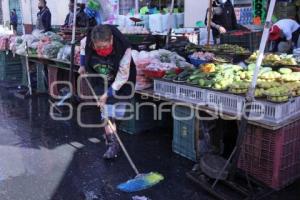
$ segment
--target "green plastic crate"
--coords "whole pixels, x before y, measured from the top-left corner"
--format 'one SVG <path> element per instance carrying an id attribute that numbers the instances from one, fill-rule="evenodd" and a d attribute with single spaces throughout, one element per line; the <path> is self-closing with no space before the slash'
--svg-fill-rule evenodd
<path id="1" fill-rule="evenodd" d="M 174 152 L 180 155 L 193 161 L 197 161 L 198 155 L 197 141 L 198 129 L 199 125 L 198 121 L 193 114 L 192 119 L 186 120 L 181 120 L 174 118 L 173 127 L 173 139 L 172 146 L 173 152 Z M 175 108 L 174 117 L 180 118 L 187 117 L 191 116 L 191 108 L 190 108 L 183 106 L 176 106 Z"/>
<path id="2" fill-rule="evenodd" d="M 4 51 L 0 52 L 0 80 L 3 81 L 13 81 L 20 82 L 21 84 L 22 78 L 22 69 L 21 60 L 19 56 L 15 55 L 15 56 L 10 52 L 9 52 Z"/>
<path id="3" fill-rule="evenodd" d="M 154 117 L 154 109 L 157 109 L 152 106 L 142 106 L 139 110 L 139 112 L 137 112 L 137 108 L 136 103 L 149 102 L 149 100 L 144 100 L 139 96 L 141 95 L 135 95 L 131 102 L 134 106 L 134 112 L 132 113 L 128 113 L 125 115 L 131 115 L 135 116 L 132 119 L 124 121 L 120 121 L 119 126 L 118 124 L 118 129 L 124 132 L 131 134 L 135 134 L 143 132 L 154 129 L 154 128 L 158 127 L 159 124 L 157 122 Z M 139 119 L 137 119 L 137 114 L 139 114 Z"/>
<path id="4" fill-rule="evenodd" d="M 12 64 L 0 65 L 0 80 L 3 81 L 17 81 L 21 83 L 22 79 L 22 67 L 21 63 L 17 64 Z"/>
<path id="5" fill-rule="evenodd" d="M 46 81 L 44 73 L 44 65 L 42 64 L 36 64 L 37 76 L 37 93 L 46 93 L 48 92 L 47 88 L 45 84 L 45 79 Z"/>
<path id="6" fill-rule="evenodd" d="M 17 64 L 21 63 L 21 59 L 19 55 L 14 55 L 12 52 L 8 51 L 1 51 L 0 54 L 0 65 L 13 64 Z"/>

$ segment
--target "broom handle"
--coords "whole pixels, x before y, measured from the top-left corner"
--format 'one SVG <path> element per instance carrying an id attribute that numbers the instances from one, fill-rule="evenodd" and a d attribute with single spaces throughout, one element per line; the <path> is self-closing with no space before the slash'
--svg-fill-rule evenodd
<path id="1" fill-rule="evenodd" d="M 107 120 L 109 126 L 113 131 L 113 133 L 116 137 L 121 147 L 121 148 L 130 164 L 132 168 L 136 174 L 137 175 L 139 175 L 140 174 L 136 166 L 132 160 L 131 157 L 126 149 L 126 148 L 123 143 L 115 129 L 112 123 L 109 118 L 105 119 Z M 98 100 L 97 96 L 88 79 L 86 78 L 88 77 L 84 77 L 84 78 L 86 81 L 90 90 L 91 91 L 93 96 L 96 101 L 97 103 L 98 101 Z"/>
<path id="2" fill-rule="evenodd" d="M 25 51 L 26 49 L 25 59 L 26 68 L 27 76 L 28 86 L 30 97 L 32 94 L 32 87 L 31 83 L 30 70 L 28 56 L 29 56 L 28 49 L 28 44 L 26 41 L 25 46 Z"/>

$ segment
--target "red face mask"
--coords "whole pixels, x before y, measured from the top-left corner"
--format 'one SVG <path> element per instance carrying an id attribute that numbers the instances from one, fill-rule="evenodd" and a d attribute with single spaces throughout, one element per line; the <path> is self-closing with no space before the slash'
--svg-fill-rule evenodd
<path id="1" fill-rule="evenodd" d="M 96 53 L 100 56 L 106 57 L 107 56 L 111 54 L 113 49 L 113 48 L 112 44 L 110 47 L 103 49 L 95 49 Z"/>

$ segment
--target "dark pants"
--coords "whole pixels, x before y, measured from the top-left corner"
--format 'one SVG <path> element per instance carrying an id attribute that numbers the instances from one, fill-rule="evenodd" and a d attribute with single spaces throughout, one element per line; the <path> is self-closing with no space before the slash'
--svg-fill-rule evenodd
<path id="1" fill-rule="evenodd" d="M 300 33 L 300 26 L 297 31 L 293 32 L 292 36 L 292 40 L 295 45 L 297 45 Z"/>
<path id="2" fill-rule="evenodd" d="M 293 31 L 292 37 L 292 41 L 295 46 L 297 45 L 300 33 L 300 28 L 298 28 L 298 31 L 297 29 L 294 33 Z M 284 38 L 285 39 L 280 39 L 274 42 L 274 46 L 273 47 L 272 52 L 277 52 L 278 50 L 278 46 L 280 42 L 284 42 L 288 41 Z M 292 49 L 291 48 L 290 52 L 287 53 L 292 53 Z"/>

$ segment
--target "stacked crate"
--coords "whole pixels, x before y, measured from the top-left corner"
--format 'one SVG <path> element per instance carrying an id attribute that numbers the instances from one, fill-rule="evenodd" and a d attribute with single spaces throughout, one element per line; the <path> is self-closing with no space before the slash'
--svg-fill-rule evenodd
<path id="1" fill-rule="evenodd" d="M 188 107 L 184 106 L 176 106 L 174 110 L 173 117 L 174 118 L 173 125 L 173 139 L 172 146 L 173 152 L 174 152 L 193 161 L 196 161 L 198 157 L 198 148 L 197 141 L 198 143 L 199 125 L 199 121 L 195 116 L 194 110 Z"/>
<path id="2" fill-rule="evenodd" d="M 292 19 L 296 20 L 297 16 L 297 10 L 295 4 L 295 3 L 288 1 L 277 1 L 276 4 L 274 12 L 274 14 L 278 20 L 283 19 Z"/>
<path id="3" fill-rule="evenodd" d="M 14 55 L 10 52 L 3 51 L 1 52 L 0 53 L 0 80 L 3 81 L 13 81 L 17 83 L 21 83 L 22 79 L 22 66 L 20 57 L 16 55 Z"/>
<path id="4" fill-rule="evenodd" d="M 266 185 L 276 190 L 279 190 L 290 184 L 300 177 L 300 122 L 299 120 L 289 125 L 274 131 L 258 127 L 252 125 L 248 125 L 247 131 L 242 150 L 238 164 L 238 167 Z"/>

